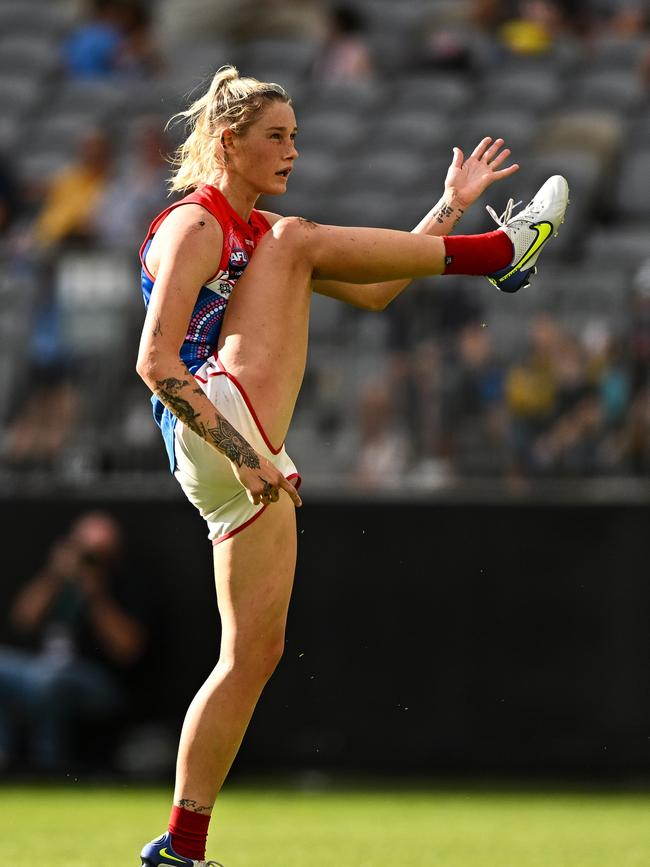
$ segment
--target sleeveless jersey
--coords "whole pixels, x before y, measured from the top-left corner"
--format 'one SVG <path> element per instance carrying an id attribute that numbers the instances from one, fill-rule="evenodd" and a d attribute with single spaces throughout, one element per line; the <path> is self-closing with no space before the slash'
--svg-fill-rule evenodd
<path id="1" fill-rule="evenodd" d="M 186 197 L 170 206 L 153 221 L 140 251 L 141 269 L 141 285 L 145 306 L 149 304 L 155 279 L 148 271 L 145 264 L 145 258 L 157 229 L 168 214 L 176 208 L 185 204 L 199 204 L 211 213 L 220 224 L 223 234 L 223 247 L 217 271 L 199 290 L 180 352 L 180 357 L 192 374 L 216 351 L 223 317 L 231 294 L 237 281 L 244 271 L 258 242 L 270 228 L 268 221 L 259 211 L 253 209 L 248 223 L 234 210 L 220 191 L 214 186 L 204 185 Z M 176 465 L 174 450 L 174 430 L 177 419 L 154 394 L 152 400 L 154 418 L 161 429 L 166 446 L 172 472 Z"/>

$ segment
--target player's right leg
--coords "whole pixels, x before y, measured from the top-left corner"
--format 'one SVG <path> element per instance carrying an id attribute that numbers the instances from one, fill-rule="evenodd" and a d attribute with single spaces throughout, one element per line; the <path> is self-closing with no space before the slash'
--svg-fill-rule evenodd
<path id="1" fill-rule="evenodd" d="M 492 275 L 493 282 L 506 291 L 514 291 L 527 281 L 541 250 L 562 222 L 568 201 L 568 184 L 558 175 L 547 182 L 522 212 L 503 221 L 499 230 L 486 235 L 438 237 L 381 229 L 323 226 L 298 218 L 281 219 L 261 241 L 230 299 L 221 331 L 219 354 L 225 368 L 238 377 L 248 393 L 264 427 L 273 442 L 280 443 L 285 439 L 304 372 L 312 277 L 318 277 L 362 284 L 435 274 L 452 273 Z"/>

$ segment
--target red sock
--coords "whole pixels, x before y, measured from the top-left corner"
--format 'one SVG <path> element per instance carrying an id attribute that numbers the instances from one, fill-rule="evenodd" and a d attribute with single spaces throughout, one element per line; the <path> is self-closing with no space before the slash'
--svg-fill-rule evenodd
<path id="1" fill-rule="evenodd" d="M 514 253 L 512 242 L 502 230 L 496 230 L 491 232 L 477 235 L 443 236 L 443 240 L 445 244 L 446 260 L 445 274 L 482 275 L 491 274 L 509 265 L 512 260 Z"/>
<path id="2" fill-rule="evenodd" d="M 172 836 L 172 847 L 178 855 L 198 861 L 205 860 L 208 829 L 211 816 L 199 813 L 176 806 L 172 806 L 168 830 Z"/>

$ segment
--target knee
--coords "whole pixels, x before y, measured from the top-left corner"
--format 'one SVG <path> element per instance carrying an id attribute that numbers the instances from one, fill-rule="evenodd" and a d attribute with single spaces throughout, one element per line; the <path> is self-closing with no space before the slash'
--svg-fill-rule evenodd
<path id="1" fill-rule="evenodd" d="M 284 246 L 291 250 L 304 254 L 315 240 L 314 236 L 318 228 L 317 224 L 304 218 L 292 216 L 294 217 L 284 217 L 274 224 L 272 228 L 272 236 Z"/>
<path id="2" fill-rule="evenodd" d="M 270 641 L 264 644 L 259 660 L 258 671 L 259 676 L 262 682 L 266 682 L 273 674 L 280 662 L 284 652 L 285 642 L 284 632 L 281 637 Z"/>
<path id="3" fill-rule="evenodd" d="M 222 658 L 235 675 L 241 677 L 255 685 L 263 685 L 272 676 L 282 657 L 285 643 L 283 629 L 281 634 L 268 635 L 243 643 L 237 647 L 230 658 Z"/>

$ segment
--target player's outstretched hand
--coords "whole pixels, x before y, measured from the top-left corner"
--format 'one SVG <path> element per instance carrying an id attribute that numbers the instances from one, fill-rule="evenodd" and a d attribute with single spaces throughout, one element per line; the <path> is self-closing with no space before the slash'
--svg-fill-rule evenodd
<path id="1" fill-rule="evenodd" d="M 509 148 L 503 148 L 504 140 L 499 138 L 493 141 L 490 137 L 485 137 L 475 148 L 471 155 L 466 160 L 461 148 L 453 147 L 454 155 L 445 180 L 445 190 L 452 193 L 458 202 L 467 207 L 479 198 L 488 186 L 501 179 L 510 176 L 519 169 L 519 164 L 513 164 L 504 169 L 500 168 L 509 156 L 511 152 Z"/>
<path id="2" fill-rule="evenodd" d="M 278 501 L 280 489 L 284 490 L 288 493 L 296 507 L 300 507 L 303 503 L 296 489 L 272 463 L 261 455 L 257 454 L 259 461 L 259 467 L 250 467 L 245 464 L 239 466 L 235 463 L 231 464 L 235 475 L 244 488 L 250 501 L 255 505 L 261 504 L 268 505 Z"/>

